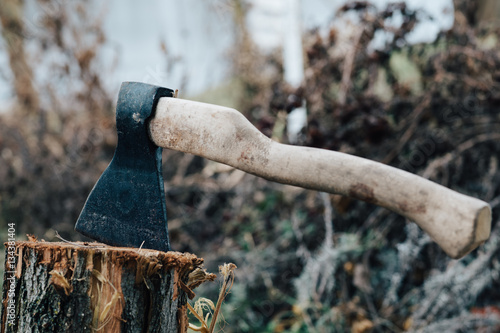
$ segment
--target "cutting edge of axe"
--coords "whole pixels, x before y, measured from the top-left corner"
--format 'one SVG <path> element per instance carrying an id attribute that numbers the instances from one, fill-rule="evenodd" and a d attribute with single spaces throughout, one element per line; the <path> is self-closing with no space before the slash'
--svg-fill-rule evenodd
<path id="1" fill-rule="evenodd" d="M 269 139 L 258 130 L 237 110 L 225 107 L 175 98 L 161 97 L 158 102 L 154 116 L 149 121 L 149 134 L 151 139 L 157 146 L 197 155 L 225 164 L 269 180 L 310 189 L 349 196 L 387 208 L 406 217 L 420 226 L 452 258 L 463 257 L 489 238 L 491 227 L 491 209 L 487 202 L 464 195 L 421 177 L 381 163 L 339 152 L 320 149 L 282 144 Z"/>

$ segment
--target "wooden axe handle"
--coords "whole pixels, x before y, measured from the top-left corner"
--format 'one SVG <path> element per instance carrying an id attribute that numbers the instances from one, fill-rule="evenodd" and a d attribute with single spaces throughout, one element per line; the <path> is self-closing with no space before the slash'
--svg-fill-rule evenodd
<path id="1" fill-rule="evenodd" d="M 345 195 L 382 206 L 400 214 L 415 222 L 432 237 L 451 258 L 461 258 L 482 243 L 489 237 L 491 225 L 491 208 L 486 202 L 464 195 L 416 175 L 373 161 L 334 151 L 281 144 L 271 140 L 261 133 L 239 112 L 230 108 L 174 98 L 160 98 L 155 117 L 150 121 L 149 128 L 152 141 L 159 146 L 197 155 L 225 164 L 269 180 L 315 190 Z"/>

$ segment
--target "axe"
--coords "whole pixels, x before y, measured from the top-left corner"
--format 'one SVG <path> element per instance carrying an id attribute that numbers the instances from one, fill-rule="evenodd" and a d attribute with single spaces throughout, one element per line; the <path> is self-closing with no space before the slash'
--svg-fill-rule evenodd
<path id="1" fill-rule="evenodd" d="M 76 223 L 76 230 L 88 237 L 114 246 L 141 247 L 166 251 L 170 250 L 167 226 L 164 186 L 161 169 L 161 147 L 194 154 L 228 165 L 271 181 L 352 197 L 387 208 L 417 223 L 451 258 L 461 258 L 488 239 L 491 227 L 491 208 L 486 202 L 459 193 L 433 182 L 408 172 L 366 159 L 339 152 L 281 144 L 271 140 L 254 127 L 240 112 L 230 108 L 175 98 L 173 90 L 135 82 L 124 82 L 120 89 L 116 112 L 116 122 L 118 141 L 113 159 L 92 190 Z"/>

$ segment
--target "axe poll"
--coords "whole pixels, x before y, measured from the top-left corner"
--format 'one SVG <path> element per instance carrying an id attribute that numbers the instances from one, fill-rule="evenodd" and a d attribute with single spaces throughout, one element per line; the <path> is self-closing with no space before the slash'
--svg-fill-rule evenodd
<path id="1" fill-rule="evenodd" d="M 236 109 L 175 98 L 172 91 L 139 83 L 130 82 L 122 85 L 117 111 L 118 147 L 112 162 L 91 193 L 75 228 L 89 237 L 116 245 L 129 245 L 138 246 L 145 242 L 147 247 L 163 250 L 169 250 L 166 218 L 163 222 L 164 197 L 161 169 L 158 163 L 158 146 L 205 157 L 272 181 L 352 197 L 387 208 L 406 217 L 418 224 L 451 258 L 461 258 L 488 239 L 491 227 L 491 208 L 486 202 L 464 195 L 416 175 L 381 163 L 339 152 L 307 147 L 282 144 L 269 139 L 257 129 Z M 121 173 L 120 179 L 113 179 L 109 185 L 112 189 L 99 189 L 99 184 L 117 158 L 144 159 L 144 154 L 133 155 L 134 148 L 121 146 L 120 142 L 127 139 L 123 137 L 134 133 L 125 133 L 119 126 L 124 117 L 137 126 L 141 143 L 156 160 L 150 162 L 150 170 L 145 173 L 155 174 L 147 181 L 155 184 L 134 184 L 132 179 L 145 167 L 141 161 L 121 161 L 130 164 L 127 172 L 115 167 L 110 173 Z M 151 211 L 142 211 L 135 201 L 144 202 L 151 200 L 163 201 L 153 211 L 154 217 L 145 217 Z M 153 199 L 134 196 L 136 186 L 141 187 L 155 186 Z M 134 91 L 143 89 L 153 92 L 145 98 L 147 102 L 127 100 L 139 97 Z M 121 102 L 131 106 L 127 116 L 120 114 Z M 109 205 L 117 205 L 120 212 L 108 212 Z M 97 208 L 95 201 L 105 200 L 105 204 Z M 145 116 L 138 113 L 141 106 L 147 110 Z M 111 236 L 103 237 L 102 230 L 109 230 Z M 149 136 L 150 142 L 145 143 L 144 135 Z M 129 210 L 135 210 L 137 214 L 131 216 Z M 150 243 L 150 238 L 162 244 Z M 113 227 L 104 226 L 111 221 Z M 135 226 L 129 231 L 127 224 Z M 135 238 L 129 240 L 131 232 Z M 102 217 L 103 209 L 107 215 Z M 122 156 L 118 151 L 122 147 Z M 91 199 L 98 195 L 98 200 Z"/>

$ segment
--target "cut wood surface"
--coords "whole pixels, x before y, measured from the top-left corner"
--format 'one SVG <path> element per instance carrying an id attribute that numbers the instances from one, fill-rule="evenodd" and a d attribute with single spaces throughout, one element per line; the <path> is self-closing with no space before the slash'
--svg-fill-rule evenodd
<path id="1" fill-rule="evenodd" d="M 459 193 L 414 174 L 380 163 L 340 152 L 281 144 L 268 138 L 259 131 L 237 110 L 224 107 L 174 98 L 160 98 L 154 118 L 150 122 L 150 135 L 155 145 L 201 156 L 242 170 L 269 180 L 321 191 L 345 195 L 382 206 L 402 215 L 415 222 L 452 258 L 461 258 L 489 238 L 491 224 L 491 209 L 486 202 Z"/>
<path id="2" fill-rule="evenodd" d="M 201 268 L 203 260 L 191 254 L 174 252 L 163 252 L 145 249 L 121 248 L 95 243 L 78 243 L 31 241 L 16 243 L 17 265 L 13 272 L 7 266 L 3 286 L 2 318 L 1 333 L 10 332 L 186 332 L 188 327 L 186 302 L 188 297 L 193 297 L 192 288 L 207 280 L 213 280 L 216 275 L 207 273 Z M 8 291 L 12 280 L 7 280 L 10 274 L 15 277 L 15 314 L 14 325 L 9 325 L 7 306 L 9 302 Z"/>

